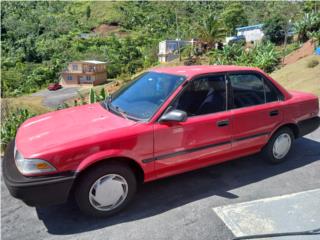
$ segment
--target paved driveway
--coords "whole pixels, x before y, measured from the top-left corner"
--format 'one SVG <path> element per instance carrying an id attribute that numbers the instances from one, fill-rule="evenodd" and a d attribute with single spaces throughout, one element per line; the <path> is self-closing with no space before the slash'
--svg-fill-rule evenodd
<path id="1" fill-rule="evenodd" d="M 78 96 L 78 90 L 80 90 L 80 87 L 64 87 L 60 89 L 55 91 L 50 91 L 46 89 L 33 94 L 31 95 L 34 96 L 39 96 L 43 97 L 43 105 L 47 107 L 55 109 L 56 108 L 65 101 L 71 98 Z"/>
<path id="2" fill-rule="evenodd" d="M 134 201 L 125 211 L 111 218 L 101 219 L 89 218 L 80 214 L 72 200 L 67 204 L 45 208 L 34 208 L 28 207 L 18 200 L 11 198 L 2 182 L 2 220 L 2 239 L 6 240 L 65 239 L 137 239 L 141 240 L 148 239 L 222 239 L 232 239 L 234 236 L 227 226 L 212 209 L 221 206 L 304 191 L 320 188 L 320 129 L 306 138 L 299 139 L 294 144 L 294 148 L 288 161 L 279 165 L 271 165 L 264 162 L 257 156 L 248 157 L 176 176 L 146 184 L 141 187 Z M 320 216 L 320 207 L 312 210 L 317 211 Z"/>

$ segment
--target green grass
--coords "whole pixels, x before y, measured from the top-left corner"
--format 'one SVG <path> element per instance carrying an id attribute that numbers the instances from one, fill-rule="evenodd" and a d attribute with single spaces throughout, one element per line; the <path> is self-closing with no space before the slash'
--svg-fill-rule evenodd
<path id="1" fill-rule="evenodd" d="M 28 109 L 29 112 L 39 115 L 50 111 L 52 109 L 46 108 L 48 107 L 43 106 L 42 102 L 43 98 L 39 96 L 32 96 L 28 95 L 30 96 L 24 96 L 12 98 L 7 98 L 1 99 L 1 104 L 2 114 L 7 114 L 4 112 L 8 111 L 12 111 L 19 108 Z"/>
<path id="2" fill-rule="evenodd" d="M 286 88 L 286 89 L 291 90 L 299 90 L 313 93 L 320 96 L 320 65 L 318 65 L 313 68 L 308 68 L 308 62 L 312 59 L 316 59 L 320 62 L 320 56 L 310 56 L 297 61 L 296 63 L 290 64 L 272 73 L 271 76 L 273 78 Z"/>

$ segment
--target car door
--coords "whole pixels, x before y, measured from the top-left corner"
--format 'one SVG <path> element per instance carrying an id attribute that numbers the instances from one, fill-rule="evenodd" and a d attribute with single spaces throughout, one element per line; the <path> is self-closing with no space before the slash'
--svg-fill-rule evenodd
<path id="1" fill-rule="evenodd" d="M 188 116 L 186 122 L 170 123 L 165 123 L 157 122 L 154 126 L 154 141 L 155 167 L 158 177 L 162 177 L 186 171 L 204 166 L 216 162 L 222 161 L 222 156 L 230 151 L 231 146 L 232 120 L 232 113 L 227 110 L 227 100 L 228 96 L 226 84 L 226 77 L 223 73 L 219 75 L 210 75 L 199 77 L 191 81 L 173 101 L 166 110 L 178 109 L 187 112 Z"/>
<path id="2" fill-rule="evenodd" d="M 239 73 L 232 73 L 228 74 L 228 79 L 230 83 L 231 104 L 234 119 L 233 124 L 233 139 L 232 147 L 233 151 L 242 150 L 246 149 L 250 151 L 255 152 L 268 141 L 270 133 L 282 122 L 282 112 L 281 108 L 283 96 L 281 94 L 271 82 L 258 73 L 254 72 L 241 72 Z"/>

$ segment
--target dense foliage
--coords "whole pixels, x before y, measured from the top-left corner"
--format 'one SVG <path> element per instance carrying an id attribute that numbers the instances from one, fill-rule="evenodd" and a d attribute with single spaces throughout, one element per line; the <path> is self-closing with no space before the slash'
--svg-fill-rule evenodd
<path id="1" fill-rule="evenodd" d="M 238 44 L 234 44 L 230 46 L 226 46 L 223 50 L 213 50 L 210 54 L 212 64 L 222 64 L 226 65 L 230 64 L 233 65 L 252 66 L 260 68 L 267 72 L 272 72 L 278 64 L 280 59 L 279 53 L 276 50 L 275 46 L 272 43 L 268 42 L 267 43 L 255 45 L 253 48 L 248 49 L 244 49 L 244 47 Z"/>
<path id="2" fill-rule="evenodd" d="M 248 21 L 247 16 L 244 9 L 243 5 L 239 3 L 232 3 L 226 7 L 222 15 L 223 18 L 229 34 L 235 34 L 235 29 L 238 27 L 246 26 L 248 25 Z"/>
<path id="3" fill-rule="evenodd" d="M 27 119 L 34 116 L 34 114 L 30 113 L 28 110 L 24 109 L 16 109 L 15 111 L 8 113 L 4 119 L 2 119 L 1 130 L 1 151 L 3 151 L 9 142 L 15 137 L 17 130 L 22 123 Z"/>
<path id="4" fill-rule="evenodd" d="M 284 41 L 286 32 L 288 31 L 288 24 L 285 17 L 278 15 L 266 21 L 263 27 L 263 31 L 265 35 L 265 39 L 272 42 L 276 44 L 282 44 Z"/>

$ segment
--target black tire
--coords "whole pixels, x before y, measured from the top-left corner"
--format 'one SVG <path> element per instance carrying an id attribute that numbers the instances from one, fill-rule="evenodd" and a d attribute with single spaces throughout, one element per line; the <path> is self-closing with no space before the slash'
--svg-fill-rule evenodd
<path id="1" fill-rule="evenodd" d="M 290 152 L 292 147 L 293 141 L 295 138 L 293 132 L 290 128 L 286 127 L 284 127 L 280 129 L 275 133 L 273 135 L 270 139 L 266 146 L 262 149 L 261 154 L 264 159 L 268 162 L 274 164 L 280 163 L 285 161 L 286 160 L 287 160 L 288 155 Z M 282 134 L 286 134 L 289 136 L 290 136 L 291 143 L 288 151 L 283 157 L 279 158 L 276 157 L 273 152 L 273 147 L 277 138 Z"/>
<path id="2" fill-rule="evenodd" d="M 82 175 L 79 180 L 76 186 L 75 191 L 75 199 L 81 211 L 88 215 L 98 217 L 104 217 L 112 215 L 118 212 L 124 208 L 132 199 L 136 191 L 137 186 L 137 182 L 136 177 L 134 173 L 130 167 L 124 164 L 114 163 L 108 163 L 104 164 L 101 164 L 89 170 Z M 116 174 L 124 178 L 128 186 L 127 195 L 124 201 L 120 205 L 115 208 L 111 210 L 105 211 L 99 210 L 92 205 L 89 199 L 89 192 L 94 183 L 100 178 L 109 174 Z"/>

